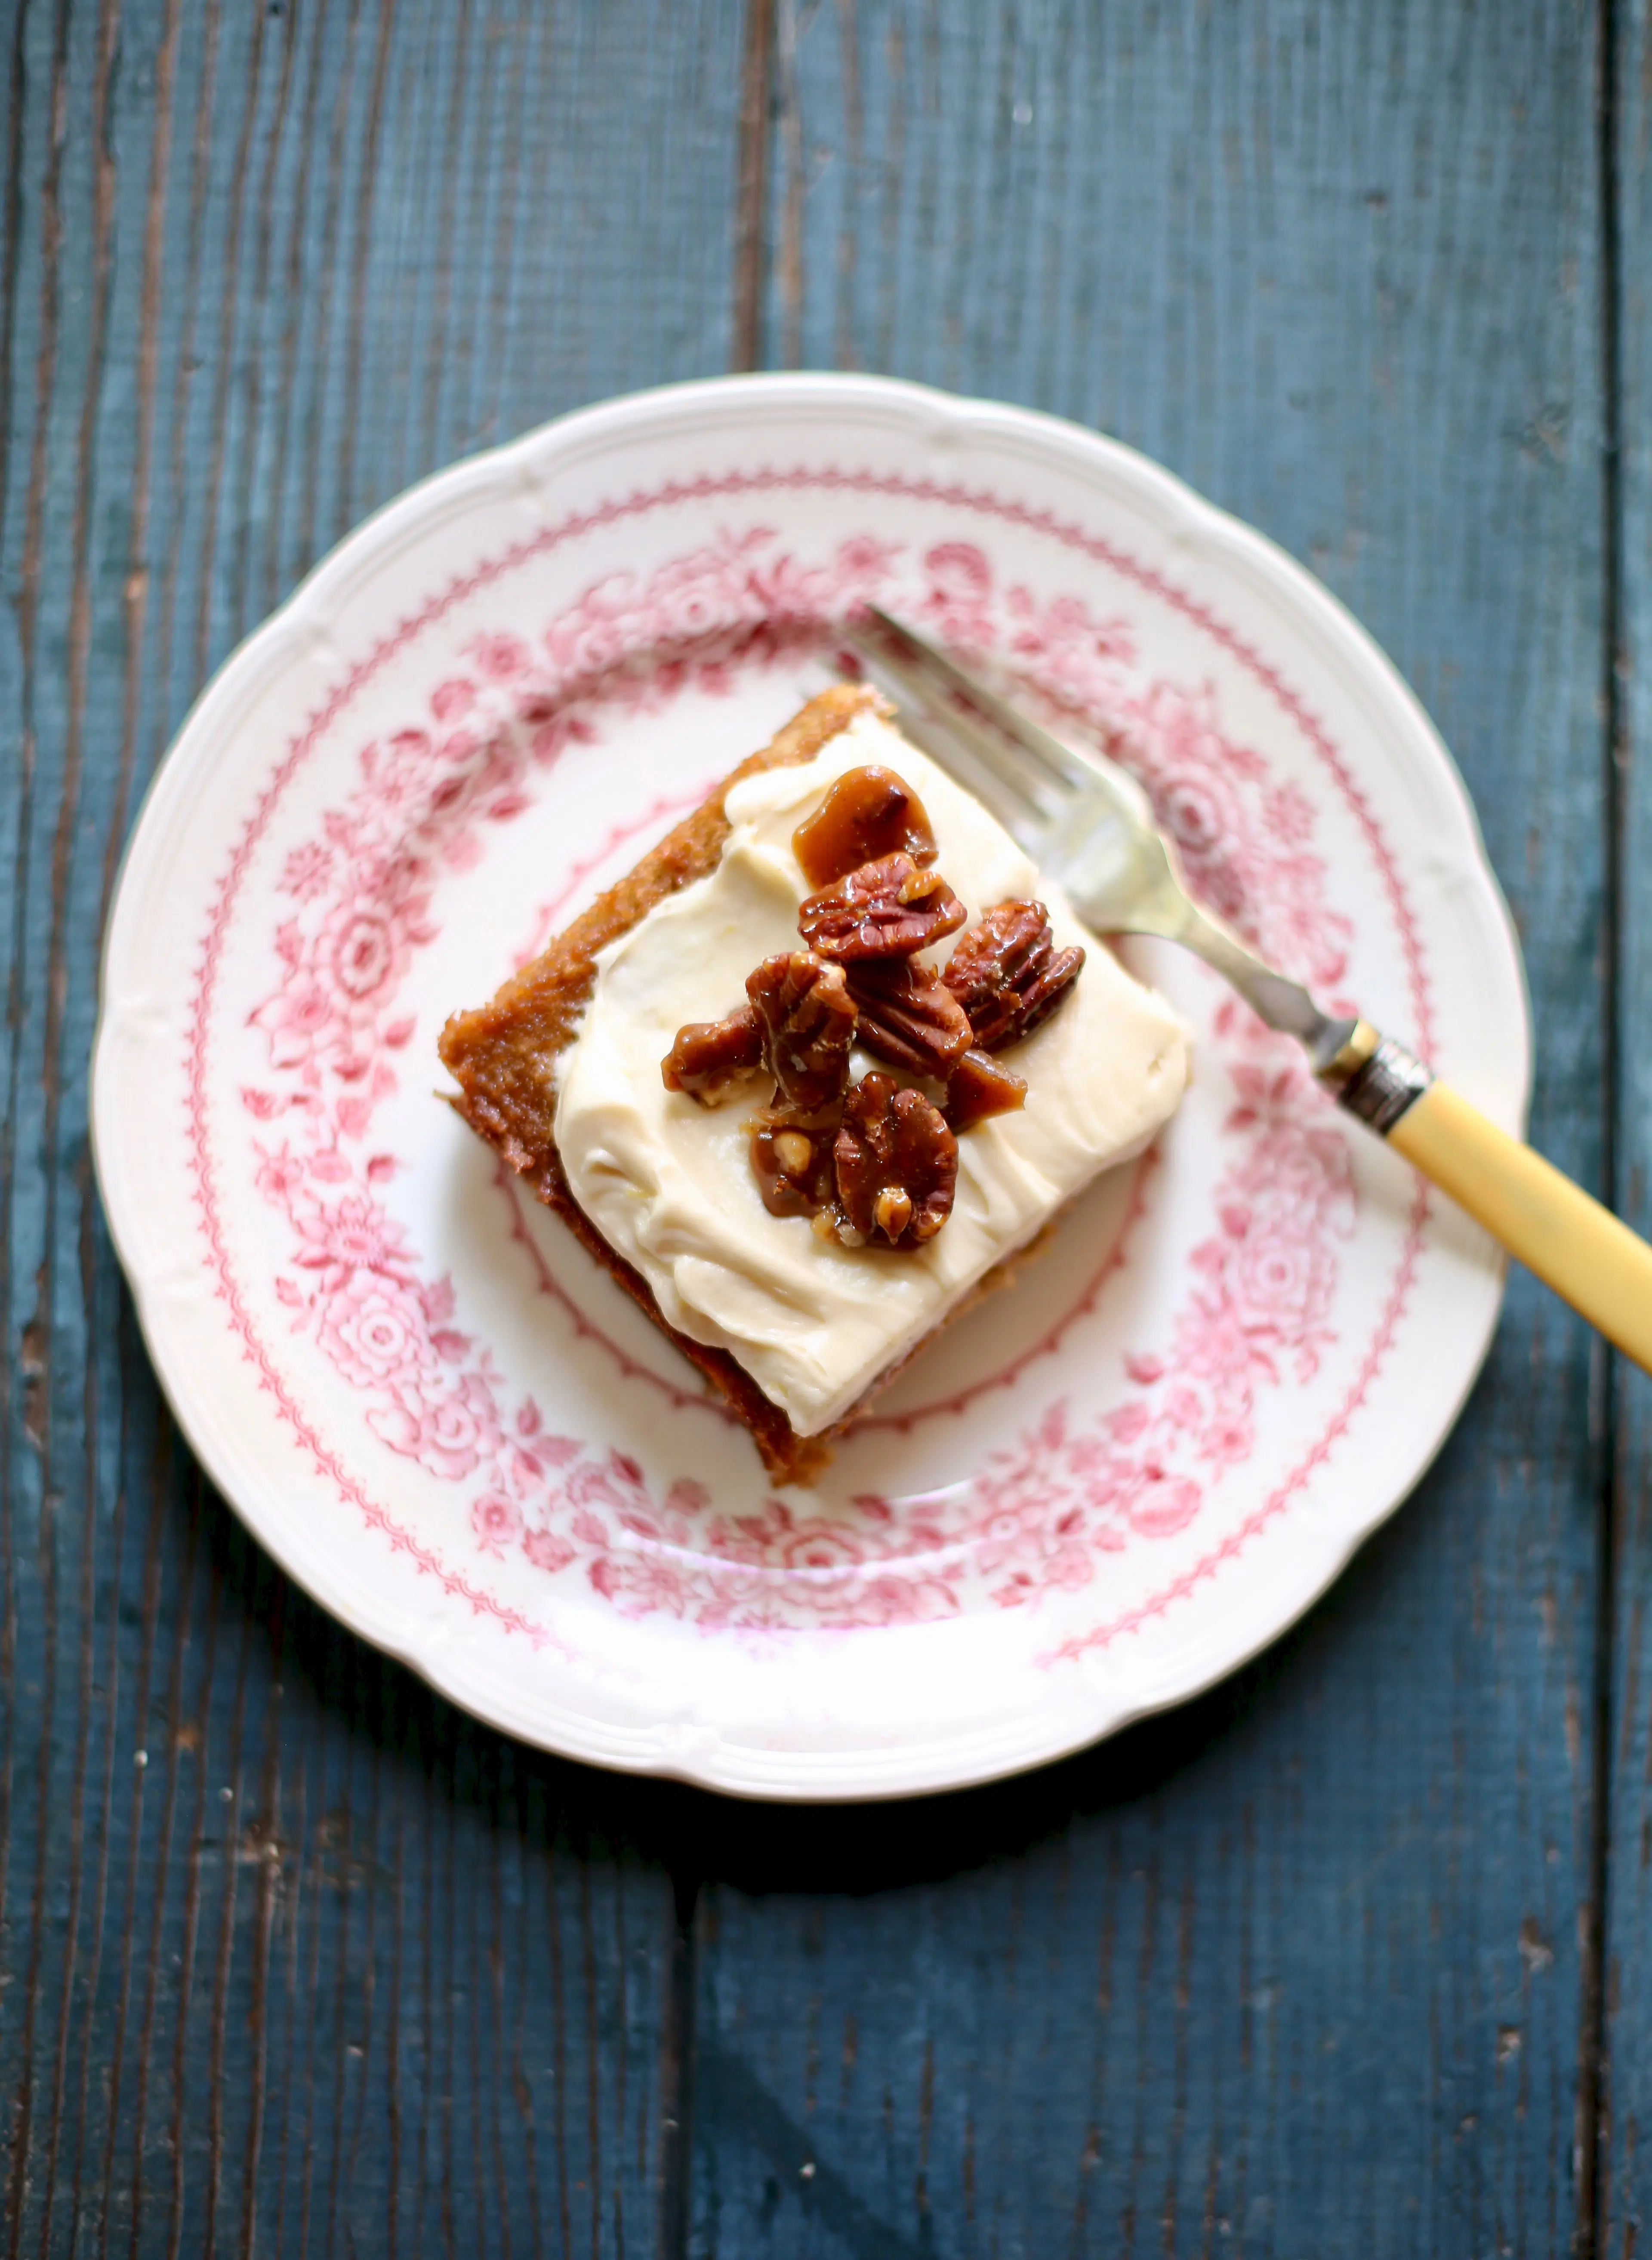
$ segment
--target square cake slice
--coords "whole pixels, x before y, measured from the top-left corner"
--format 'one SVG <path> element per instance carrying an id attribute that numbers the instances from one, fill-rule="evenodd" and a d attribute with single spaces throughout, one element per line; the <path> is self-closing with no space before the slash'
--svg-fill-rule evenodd
<path id="1" fill-rule="evenodd" d="M 778 1483 L 810 1482 L 829 1456 L 829 1439 L 1096 1175 L 1142 1150 L 1178 1105 L 1188 1076 L 1187 1032 L 1177 1016 L 1080 927 L 1066 901 L 983 808 L 900 733 L 875 691 L 843 684 L 815 699 L 486 1005 L 450 1019 L 440 1041 L 461 1111 L 730 1403 Z M 914 818 L 903 853 L 889 853 L 888 805 L 857 836 L 843 811 L 866 817 L 868 772 Z"/>

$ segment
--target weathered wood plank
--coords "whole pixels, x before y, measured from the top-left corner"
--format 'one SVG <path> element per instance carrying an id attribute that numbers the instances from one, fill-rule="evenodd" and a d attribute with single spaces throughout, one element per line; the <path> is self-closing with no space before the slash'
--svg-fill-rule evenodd
<path id="1" fill-rule="evenodd" d="M 159 1401 L 99 1219 L 86 1149 L 86 1078 L 101 926 L 135 799 L 205 675 L 343 530 L 416 476 L 592 395 L 727 366 L 733 333 L 742 7 L 734 0 L 518 10 L 490 0 L 354 0 L 222 8 L 207 0 L 20 0 L 3 16 L 0 225 L 0 848 L 14 876 L 0 933 L 7 1010 L 0 1234 L 6 1416 L 0 1462 L 0 2250 L 632 2252 L 654 2247 L 659 2219 L 676 1921 L 661 1819 L 672 1802 L 532 1757 L 471 1725 L 327 1623 L 251 1546 L 188 1460 Z"/>
<path id="2" fill-rule="evenodd" d="M 700 2254 L 1558 2251 L 1589 2215 L 1589 1968 L 1601 1448 L 1585 1330 L 1518 1278 L 1487 1379 L 1431 1478 L 1304 1627 L 1222 1694 L 1069 1766 L 931 1808 L 719 1820 L 699 1913 L 692 2249 Z M 1567 1169 L 1598 1183 L 1603 1137 L 1603 526 L 1596 18 L 1575 0 L 1493 12 L 1436 4 L 1091 9 L 1050 1 L 962 11 L 852 0 L 834 10 L 781 7 L 768 356 L 874 366 L 1062 411 L 1142 446 L 1310 561 L 1384 640 L 1436 714 L 1470 780 L 1528 949 L 1540 1043 L 1534 1134 Z"/>

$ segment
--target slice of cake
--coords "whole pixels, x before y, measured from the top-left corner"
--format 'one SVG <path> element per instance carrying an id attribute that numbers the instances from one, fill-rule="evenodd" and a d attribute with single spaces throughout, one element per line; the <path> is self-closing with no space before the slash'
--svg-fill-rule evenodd
<path id="1" fill-rule="evenodd" d="M 1179 1104 L 1189 1071 L 1186 1029 L 1162 999 L 1132 979 L 985 810 L 900 734 L 876 692 L 844 684 L 814 700 L 487 1005 L 449 1019 L 440 1048 L 460 1088 L 456 1105 L 733 1406 L 777 1482 L 809 1482 L 829 1455 L 828 1440 L 1098 1172 L 1142 1150 Z"/>

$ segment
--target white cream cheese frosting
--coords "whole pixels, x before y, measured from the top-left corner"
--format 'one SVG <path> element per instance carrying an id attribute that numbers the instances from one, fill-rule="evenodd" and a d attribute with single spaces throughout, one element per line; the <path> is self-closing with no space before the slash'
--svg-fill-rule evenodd
<path id="1" fill-rule="evenodd" d="M 661 904 L 600 955 L 592 998 L 575 1040 L 558 1061 L 555 1137 L 572 1194 L 607 1241 L 646 1278 L 666 1320 L 686 1336 L 729 1351 L 802 1435 L 816 1434 L 844 1416 L 879 1375 L 943 1321 L 995 1263 L 1028 1241 L 1093 1176 L 1141 1151 L 1178 1106 L 1188 1077 L 1188 1030 L 1165 1001 L 1127 975 L 1108 948 L 1079 926 L 1065 899 L 983 807 L 876 712 L 863 712 L 808 763 L 753 774 L 726 794 L 730 835 L 716 871 Z M 663 1087 L 660 1064 L 684 1022 L 716 1019 L 744 1001 L 746 976 L 763 956 L 800 948 L 796 912 L 811 888 L 791 849 L 791 833 L 840 774 L 874 762 L 898 770 L 925 804 L 939 847 L 938 867 L 975 919 L 1003 899 L 1036 898 L 1047 904 L 1056 947 L 1083 945 L 1086 962 L 1062 1005 L 1035 1033 L 1001 1055 L 1028 1084 L 1025 1109 L 990 1119 L 961 1135 L 955 1208 L 940 1232 L 917 1251 L 847 1248 L 819 1238 L 806 1219 L 769 1215 L 750 1166 L 747 1121 L 766 1096 L 754 1080 L 714 1110 Z M 944 962 L 951 939 L 925 955 Z"/>

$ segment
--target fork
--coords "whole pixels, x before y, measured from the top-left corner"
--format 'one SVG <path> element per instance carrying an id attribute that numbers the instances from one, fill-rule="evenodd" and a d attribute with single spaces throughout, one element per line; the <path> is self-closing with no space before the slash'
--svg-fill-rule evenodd
<path id="1" fill-rule="evenodd" d="M 1148 796 L 1126 771 L 1104 755 L 1071 747 L 933 644 L 873 605 L 841 634 L 872 680 L 904 703 L 924 747 L 985 804 L 1026 852 L 1063 887 L 1081 919 L 1099 934 L 1151 934 L 1186 946 L 1226 978 L 1266 1024 L 1302 1041 L 1315 1075 L 1343 1107 L 1395 1148 L 1642 1369 L 1652 1372 L 1652 1247 L 1527 1146 L 1497 1127 L 1407 1050 L 1362 1019 L 1327 1015 L 1305 988 L 1265 962 L 1186 892 L 1175 846 L 1155 827 Z"/>

